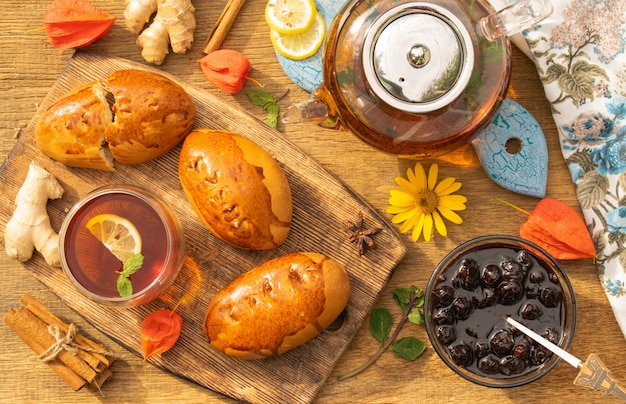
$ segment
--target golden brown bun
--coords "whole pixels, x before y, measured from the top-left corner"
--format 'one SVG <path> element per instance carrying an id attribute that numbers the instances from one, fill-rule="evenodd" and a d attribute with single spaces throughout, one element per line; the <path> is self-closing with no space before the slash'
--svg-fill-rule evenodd
<path id="1" fill-rule="evenodd" d="M 212 346 L 230 356 L 245 359 L 260 359 L 281 354 L 308 341 L 316 336 L 332 323 L 341 313 L 347 304 L 350 294 L 350 285 L 349 278 L 344 268 L 331 259 L 317 253 L 305 252 L 296 252 L 270 260 L 237 277 L 218 292 L 209 303 L 204 322 L 204 331 Z"/>
<path id="2" fill-rule="evenodd" d="M 232 132 L 203 129 L 196 129 L 186 137 L 181 150 L 178 171 L 183 190 L 195 211 L 207 229 L 218 238 L 238 248 L 263 250 L 276 247 L 283 243 L 289 232 L 292 216 L 292 197 L 290 187 L 282 168 L 265 150 L 250 140 Z"/>
<path id="3" fill-rule="evenodd" d="M 105 129 L 112 121 L 112 114 L 106 99 L 106 95 L 101 81 L 96 81 L 77 88 L 59 100 L 44 111 L 35 128 L 35 141 L 38 148 L 46 155 L 66 165 L 85 168 L 92 168 L 109 171 L 113 171 L 114 167 L 113 157 L 104 146 L 105 140 Z"/>
<path id="4" fill-rule="evenodd" d="M 130 69 L 113 72 L 108 78 L 106 87 L 112 92 L 115 103 L 111 108 L 108 102 L 104 84 L 99 80 L 80 87 L 58 100 L 43 113 L 35 128 L 35 139 L 37 147 L 47 156 L 68 166 L 114 171 L 114 160 L 124 164 L 139 164 L 161 156 L 177 145 L 192 128 L 196 114 L 195 107 L 184 89 L 160 74 L 139 70 Z"/>
<path id="5" fill-rule="evenodd" d="M 116 71 L 109 75 L 107 85 L 116 100 L 112 108 L 115 116 L 114 123 L 106 128 L 106 140 L 116 161 L 125 164 L 138 164 L 157 158 L 171 150 L 191 131 L 196 115 L 196 110 L 190 98 L 183 88 L 165 77 L 156 73 L 132 69 Z"/>

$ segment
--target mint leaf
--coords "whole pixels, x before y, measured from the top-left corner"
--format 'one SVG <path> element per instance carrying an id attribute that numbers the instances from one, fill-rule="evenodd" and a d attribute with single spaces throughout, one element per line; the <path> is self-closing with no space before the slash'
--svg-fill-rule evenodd
<path id="1" fill-rule="evenodd" d="M 276 103 L 275 98 L 270 94 L 266 92 L 260 91 L 248 91 L 247 96 L 249 100 L 253 105 L 262 107 L 266 110 L 268 104 Z"/>
<path id="2" fill-rule="evenodd" d="M 425 344 L 420 340 L 414 337 L 404 337 L 395 341 L 391 346 L 390 350 L 395 354 L 405 359 L 410 360 L 414 360 L 418 357 L 424 352 L 425 348 Z"/>
<path id="3" fill-rule="evenodd" d="M 121 274 L 120 275 L 117 280 L 117 289 L 120 296 L 121 297 L 128 297 L 132 295 L 132 285 L 130 280 L 126 277 Z"/>
<path id="4" fill-rule="evenodd" d="M 420 308 L 415 308 L 409 313 L 408 318 L 407 318 L 409 322 L 419 325 L 424 324 L 424 318 L 423 313 L 418 309 Z"/>
<path id="5" fill-rule="evenodd" d="M 369 360 L 359 367 L 352 371 L 337 378 L 338 382 L 356 375 L 365 370 L 377 360 L 383 353 L 389 349 L 395 354 L 401 357 L 409 360 L 413 360 L 420 356 L 425 349 L 425 343 L 414 337 L 405 337 L 398 339 L 399 334 L 407 320 L 416 324 L 422 324 L 424 321 L 423 314 L 420 309 L 424 303 L 424 294 L 422 290 L 412 285 L 409 289 L 403 288 L 394 289 L 393 294 L 394 300 L 399 304 L 402 309 L 402 316 L 399 321 L 392 334 L 390 334 L 393 323 L 393 319 L 388 310 L 384 307 L 377 308 L 372 313 L 370 319 L 370 333 L 382 344 L 379 348 Z"/>
<path id="6" fill-rule="evenodd" d="M 393 290 L 393 298 L 403 311 L 405 311 L 408 305 L 410 298 L 410 293 L 409 289 L 403 288 L 397 288 Z"/>
<path id="7" fill-rule="evenodd" d="M 137 253 L 132 256 L 126 260 L 123 264 L 123 268 L 121 274 L 127 277 L 133 274 L 139 270 L 143 264 L 144 260 L 144 256 L 140 253 Z"/>
<path id="8" fill-rule="evenodd" d="M 393 297 L 397 304 L 399 305 L 403 312 L 407 311 L 409 304 L 412 304 L 412 308 L 409 316 L 410 318 L 413 311 L 418 312 L 417 308 L 423 307 L 425 297 L 423 291 L 419 288 L 414 287 L 416 286 L 411 286 L 411 288 L 397 288 L 393 290 Z M 421 324 L 419 321 L 415 324 Z M 410 319 L 409 317 L 409 321 L 414 322 Z"/>
<path id="9" fill-rule="evenodd" d="M 415 290 L 416 298 L 414 302 L 414 307 L 417 308 L 422 308 L 424 304 L 425 298 L 425 296 L 422 290 L 420 289 Z"/>
<path id="10" fill-rule="evenodd" d="M 278 129 L 278 119 L 280 110 L 279 105 L 275 103 L 273 104 L 268 105 L 266 109 L 268 113 L 267 121 L 268 125 L 275 129 Z"/>
<path id="11" fill-rule="evenodd" d="M 254 105 L 262 107 L 268 112 L 267 121 L 268 125 L 275 129 L 278 129 L 278 118 L 280 109 L 275 98 L 270 94 L 266 92 L 260 91 L 249 91 L 246 93 L 250 102 Z"/>
<path id="12" fill-rule="evenodd" d="M 120 297 L 128 297 L 132 295 L 132 284 L 129 277 L 136 272 L 141 268 L 144 262 L 144 257 L 141 253 L 137 253 L 130 257 L 123 263 L 123 267 L 117 280 L 117 289 Z"/>
<path id="13" fill-rule="evenodd" d="M 372 335 L 378 342 L 383 343 L 389 338 L 390 331 L 393 324 L 393 319 L 391 315 L 388 310 L 384 307 L 379 307 L 373 311 L 370 320 L 370 331 Z"/>

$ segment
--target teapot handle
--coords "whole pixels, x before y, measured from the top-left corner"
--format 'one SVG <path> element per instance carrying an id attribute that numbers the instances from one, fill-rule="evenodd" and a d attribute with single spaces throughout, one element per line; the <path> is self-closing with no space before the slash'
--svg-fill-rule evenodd
<path id="1" fill-rule="evenodd" d="M 479 20 L 477 26 L 477 31 L 489 40 L 494 40 L 503 35 L 510 36 L 529 28 L 538 23 L 552 14 L 553 8 L 551 0 L 521 0 L 501 10 Z"/>

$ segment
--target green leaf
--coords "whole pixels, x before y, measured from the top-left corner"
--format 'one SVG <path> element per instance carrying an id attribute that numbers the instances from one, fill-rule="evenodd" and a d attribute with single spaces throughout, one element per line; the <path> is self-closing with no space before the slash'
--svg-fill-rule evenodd
<path id="1" fill-rule="evenodd" d="M 275 104 L 276 102 L 274 97 L 270 94 L 266 92 L 260 91 L 248 91 L 247 96 L 250 102 L 254 105 L 262 107 L 265 109 L 268 104 Z"/>
<path id="2" fill-rule="evenodd" d="M 560 64 L 555 63 L 550 65 L 547 69 L 546 73 L 542 79 L 544 83 L 548 84 L 557 81 L 561 75 L 567 73 L 566 67 Z"/>
<path id="3" fill-rule="evenodd" d="M 373 311 L 370 320 L 370 331 L 372 335 L 375 339 L 381 343 L 384 343 L 389 337 L 392 325 L 393 325 L 393 319 L 391 315 L 388 310 L 384 307 L 379 307 Z"/>
<path id="4" fill-rule="evenodd" d="M 411 286 L 411 290 L 413 294 L 414 293 L 416 297 L 414 303 L 414 307 L 422 307 L 424 303 L 425 297 L 423 290 L 414 286 Z"/>
<path id="5" fill-rule="evenodd" d="M 588 63 L 588 62 L 583 60 L 579 60 L 573 64 L 571 70 L 573 74 L 579 74 L 583 72 L 592 76 L 600 76 L 606 79 L 606 80 L 610 80 L 609 76 L 607 75 L 606 71 L 597 65 Z"/>
<path id="6" fill-rule="evenodd" d="M 123 263 L 123 267 L 117 280 L 117 288 L 118 292 L 121 297 L 127 297 L 132 295 L 132 285 L 129 276 L 137 272 L 143 265 L 144 261 L 144 257 L 141 253 L 137 253 L 130 257 Z"/>
<path id="7" fill-rule="evenodd" d="M 406 288 L 397 288 L 393 290 L 393 297 L 397 304 L 399 305 L 403 312 L 406 311 L 410 298 L 410 294 L 411 294 L 410 290 Z"/>
<path id="8" fill-rule="evenodd" d="M 592 77 L 587 74 L 583 73 L 581 74 L 564 74 L 559 77 L 558 82 L 559 88 L 566 94 L 571 96 L 576 101 L 587 99 L 594 100 L 594 89 L 595 89 Z"/>
<path id="9" fill-rule="evenodd" d="M 416 307 L 409 313 L 409 314 L 407 318 L 409 322 L 419 325 L 424 324 L 424 317 L 420 309 Z"/>
<path id="10" fill-rule="evenodd" d="M 278 119 L 280 108 L 277 103 L 275 98 L 270 94 L 266 92 L 260 91 L 248 91 L 247 96 L 251 103 L 254 105 L 262 107 L 266 110 L 268 114 L 267 118 L 267 122 L 269 126 L 275 129 L 278 129 Z"/>
<path id="11" fill-rule="evenodd" d="M 127 277 L 133 274 L 139 270 L 142 266 L 144 261 L 144 257 L 141 253 L 137 253 L 132 256 L 126 260 L 123 264 L 123 268 L 121 274 L 122 276 Z"/>
<path id="12" fill-rule="evenodd" d="M 117 289 L 120 296 L 121 297 L 128 297 L 132 295 L 132 285 L 130 280 L 126 277 L 121 274 L 120 275 L 117 280 Z"/>
<path id="13" fill-rule="evenodd" d="M 594 172 L 596 171 L 597 167 L 596 163 L 593 160 L 590 149 L 578 149 L 567 158 L 566 162 L 570 164 L 576 164 L 580 166 L 583 172 L 583 173 Z"/>
<path id="14" fill-rule="evenodd" d="M 600 174 L 596 171 L 589 171 L 580 175 L 576 187 L 578 197 L 582 209 L 592 209 L 595 207 L 600 205 L 605 199 L 609 193 L 610 185 L 609 179 L 605 176 Z"/>
<path id="15" fill-rule="evenodd" d="M 279 104 L 273 103 L 275 104 L 268 105 L 266 109 L 268 113 L 267 120 L 268 125 L 274 129 L 278 129 L 278 118 L 280 109 L 278 105 Z"/>
<path id="16" fill-rule="evenodd" d="M 414 360 L 420 356 L 424 352 L 425 348 L 425 344 L 420 340 L 414 337 L 404 337 L 397 340 L 391 345 L 390 350 L 395 354 L 405 359 L 410 360 Z"/>
<path id="17" fill-rule="evenodd" d="M 422 354 L 425 348 L 425 344 L 418 339 L 413 337 L 407 337 L 398 339 L 399 332 L 401 331 L 407 320 L 421 325 L 424 321 L 420 308 L 423 304 L 424 296 L 423 290 L 412 285 L 409 289 L 399 288 L 393 290 L 393 298 L 403 309 L 402 316 L 392 334 L 391 330 L 393 323 L 393 319 L 388 310 L 384 307 L 380 307 L 374 310 L 370 318 L 370 331 L 373 337 L 382 344 L 380 347 L 370 359 L 358 368 L 338 378 L 338 380 L 344 380 L 362 372 L 375 362 L 383 353 L 389 350 L 398 356 L 410 360 L 414 360 Z"/>

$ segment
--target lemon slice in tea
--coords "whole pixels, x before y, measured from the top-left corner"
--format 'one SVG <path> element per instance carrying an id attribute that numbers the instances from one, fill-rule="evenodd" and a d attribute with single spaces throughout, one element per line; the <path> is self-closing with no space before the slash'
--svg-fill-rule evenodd
<path id="1" fill-rule="evenodd" d="M 140 234 L 134 224 L 127 219 L 114 214 L 101 214 L 90 219 L 86 225 L 87 229 L 98 239 L 102 242 L 105 247 L 116 257 L 123 262 L 132 256 L 141 252 L 142 246 L 142 242 Z"/>
<path id="2" fill-rule="evenodd" d="M 316 10 L 315 4 L 313 0 L 268 0 L 265 10 L 265 20 L 272 30 L 284 34 L 295 34 L 305 32 L 313 23 L 315 18 Z"/>
<path id="3" fill-rule="evenodd" d="M 287 58 L 294 60 L 302 60 L 315 54 L 322 44 L 325 36 L 326 27 L 323 18 L 320 13 L 316 12 L 314 22 L 308 30 L 302 33 L 296 34 L 282 34 L 274 30 L 270 30 L 270 38 L 273 45 L 278 53 Z"/>

